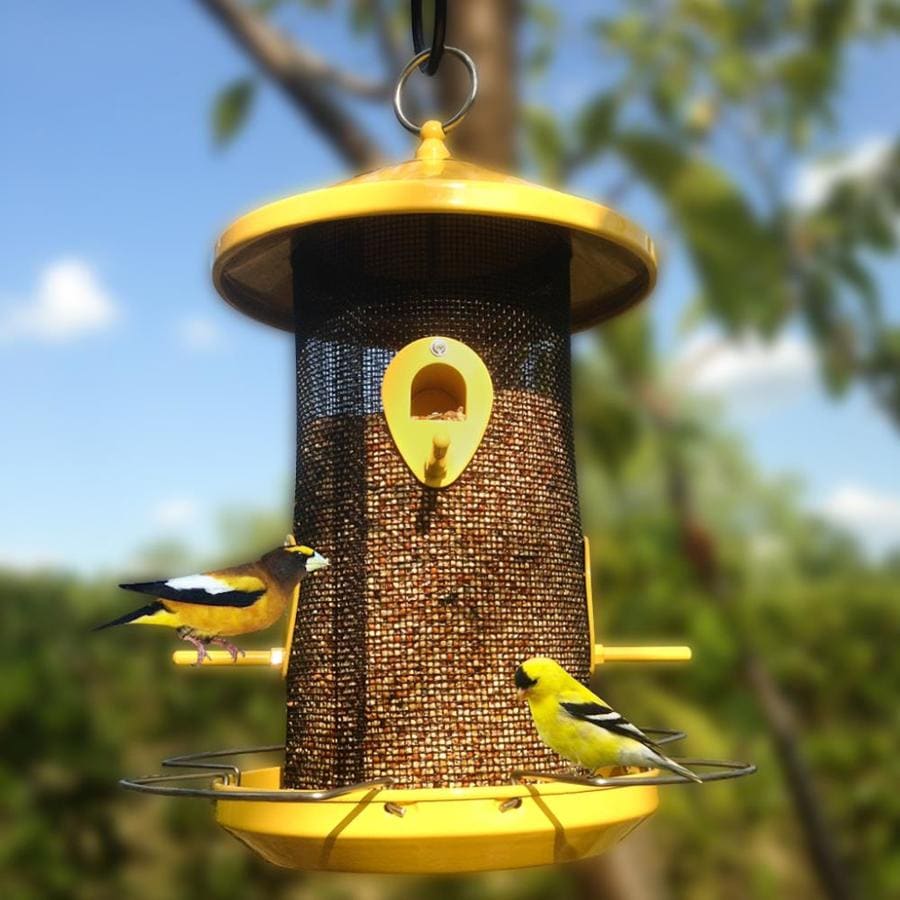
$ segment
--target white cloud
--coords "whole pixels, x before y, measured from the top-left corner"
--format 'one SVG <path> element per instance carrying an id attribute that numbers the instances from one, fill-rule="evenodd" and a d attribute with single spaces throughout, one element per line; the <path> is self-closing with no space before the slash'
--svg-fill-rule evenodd
<path id="1" fill-rule="evenodd" d="M 861 142 L 849 152 L 833 159 L 814 162 L 800 169 L 797 175 L 792 193 L 794 203 L 800 210 L 813 210 L 824 204 L 839 183 L 850 180 L 863 181 L 878 177 L 889 163 L 893 143 L 888 137 L 870 137 Z"/>
<path id="2" fill-rule="evenodd" d="M 900 544 L 900 495 L 878 491 L 859 484 L 847 483 L 837 487 L 821 504 L 820 511 L 825 517 L 855 533 L 871 551 L 881 552 Z"/>
<path id="3" fill-rule="evenodd" d="M 735 338 L 726 338 L 704 329 L 687 341 L 676 356 L 673 377 L 694 392 L 724 396 L 733 401 L 749 401 L 769 407 L 789 402 L 815 382 L 815 355 L 808 342 L 794 335 L 784 334 L 769 343 L 751 335 Z"/>
<path id="4" fill-rule="evenodd" d="M 51 343 L 62 343 L 93 333 L 106 330 L 114 324 L 119 315 L 118 308 L 90 265 L 82 260 L 70 258 L 58 260 L 48 265 L 41 273 L 35 291 L 31 296 L 0 311 L 0 340 L 30 339 Z"/>
<path id="5" fill-rule="evenodd" d="M 196 522 L 199 516 L 199 506 L 193 499 L 186 497 L 169 497 L 158 502 L 151 511 L 151 518 L 157 526 L 170 530 L 183 528 Z"/>
<path id="6" fill-rule="evenodd" d="M 178 337 L 183 346 L 193 351 L 202 352 L 212 350 L 220 346 L 223 340 L 222 334 L 216 324 L 209 319 L 198 317 L 191 317 L 181 321 L 178 326 Z"/>

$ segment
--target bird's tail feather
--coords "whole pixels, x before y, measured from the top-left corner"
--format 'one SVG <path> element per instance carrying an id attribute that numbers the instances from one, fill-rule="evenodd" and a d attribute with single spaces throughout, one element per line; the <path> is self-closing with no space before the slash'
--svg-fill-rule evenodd
<path id="1" fill-rule="evenodd" d="M 141 608 L 134 610 L 108 622 L 95 627 L 90 630 L 97 631 L 116 626 L 130 623 L 142 617 L 152 615 L 164 609 L 163 604 L 158 601 L 154 601 Z"/>
<path id="2" fill-rule="evenodd" d="M 691 780 L 698 783 L 702 783 L 702 779 L 688 768 L 659 753 L 656 759 L 656 764 Z"/>

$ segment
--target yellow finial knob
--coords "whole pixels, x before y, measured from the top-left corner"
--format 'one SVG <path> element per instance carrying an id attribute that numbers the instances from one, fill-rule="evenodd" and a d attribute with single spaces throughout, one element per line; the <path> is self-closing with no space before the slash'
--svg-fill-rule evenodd
<path id="1" fill-rule="evenodd" d="M 427 120 L 422 126 L 420 130 L 420 135 L 423 140 L 434 139 L 441 141 L 446 137 L 441 123 L 437 120 Z"/>
<path id="2" fill-rule="evenodd" d="M 445 138 L 445 133 L 441 123 L 436 120 L 428 120 L 421 126 L 419 134 L 422 140 L 416 154 L 417 159 L 424 160 L 440 160 L 448 158 L 450 154 L 444 142 Z"/>

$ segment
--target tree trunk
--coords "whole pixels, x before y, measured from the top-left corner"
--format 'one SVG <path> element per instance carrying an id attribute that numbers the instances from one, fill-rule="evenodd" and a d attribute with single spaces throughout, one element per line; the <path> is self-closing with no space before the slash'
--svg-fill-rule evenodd
<path id="1" fill-rule="evenodd" d="M 455 0 L 449 3 L 446 44 L 462 49 L 473 58 L 478 71 L 479 87 L 476 102 L 453 135 L 451 147 L 454 156 L 503 171 L 513 171 L 516 165 L 516 139 L 518 128 L 518 32 L 520 9 L 517 0 Z M 459 61 L 445 53 L 437 76 L 440 102 L 446 119 L 461 106 L 470 88 L 468 73 Z"/>
<path id="2" fill-rule="evenodd" d="M 750 640 L 733 604 L 733 595 L 722 567 L 716 537 L 695 515 L 689 473 L 675 449 L 670 448 L 667 463 L 667 484 L 670 504 L 677 521 L 681 538 L 681 550 L 691 566 L 698 582 L 719 607 L 728 620 L 741 652 L 741 675 L 748 686 L 770 734 L 785 784 L 806 843 L 811 865 L 826 896 L 831 900 L 849 900 L 853 894 L 849 875 L 835 847 L 813 776 L 802 755 L 799 736 L 790 703 Z M 661 442 L 670 442 L 671 422 L 660 418 L 655 414 Z"/>

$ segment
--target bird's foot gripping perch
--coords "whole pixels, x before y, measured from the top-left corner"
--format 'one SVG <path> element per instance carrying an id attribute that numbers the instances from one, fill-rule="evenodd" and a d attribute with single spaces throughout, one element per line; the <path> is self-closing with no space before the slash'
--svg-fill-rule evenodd
<path id="1" fill-rule="evenodd" d="M 246 651 L 238 647 L 223 637 L 213 637 L 208 640 L 207 644 L 214 644 L 223 647 L 230 655 L 233 662 L 236 662 L 239 656 L 246 656 Z"/>
<path id="2" fill-rule="evenodd" d="M 210 641 L 206 641 L 194 634 L 193 630 L 187 627 L 182 627 L 177 629 L 177 633 L 178 637 L 190 643 L 195 647 L 197 654 L 196 666 L 202 665 L 207 656 L 207 643 Z"/>

